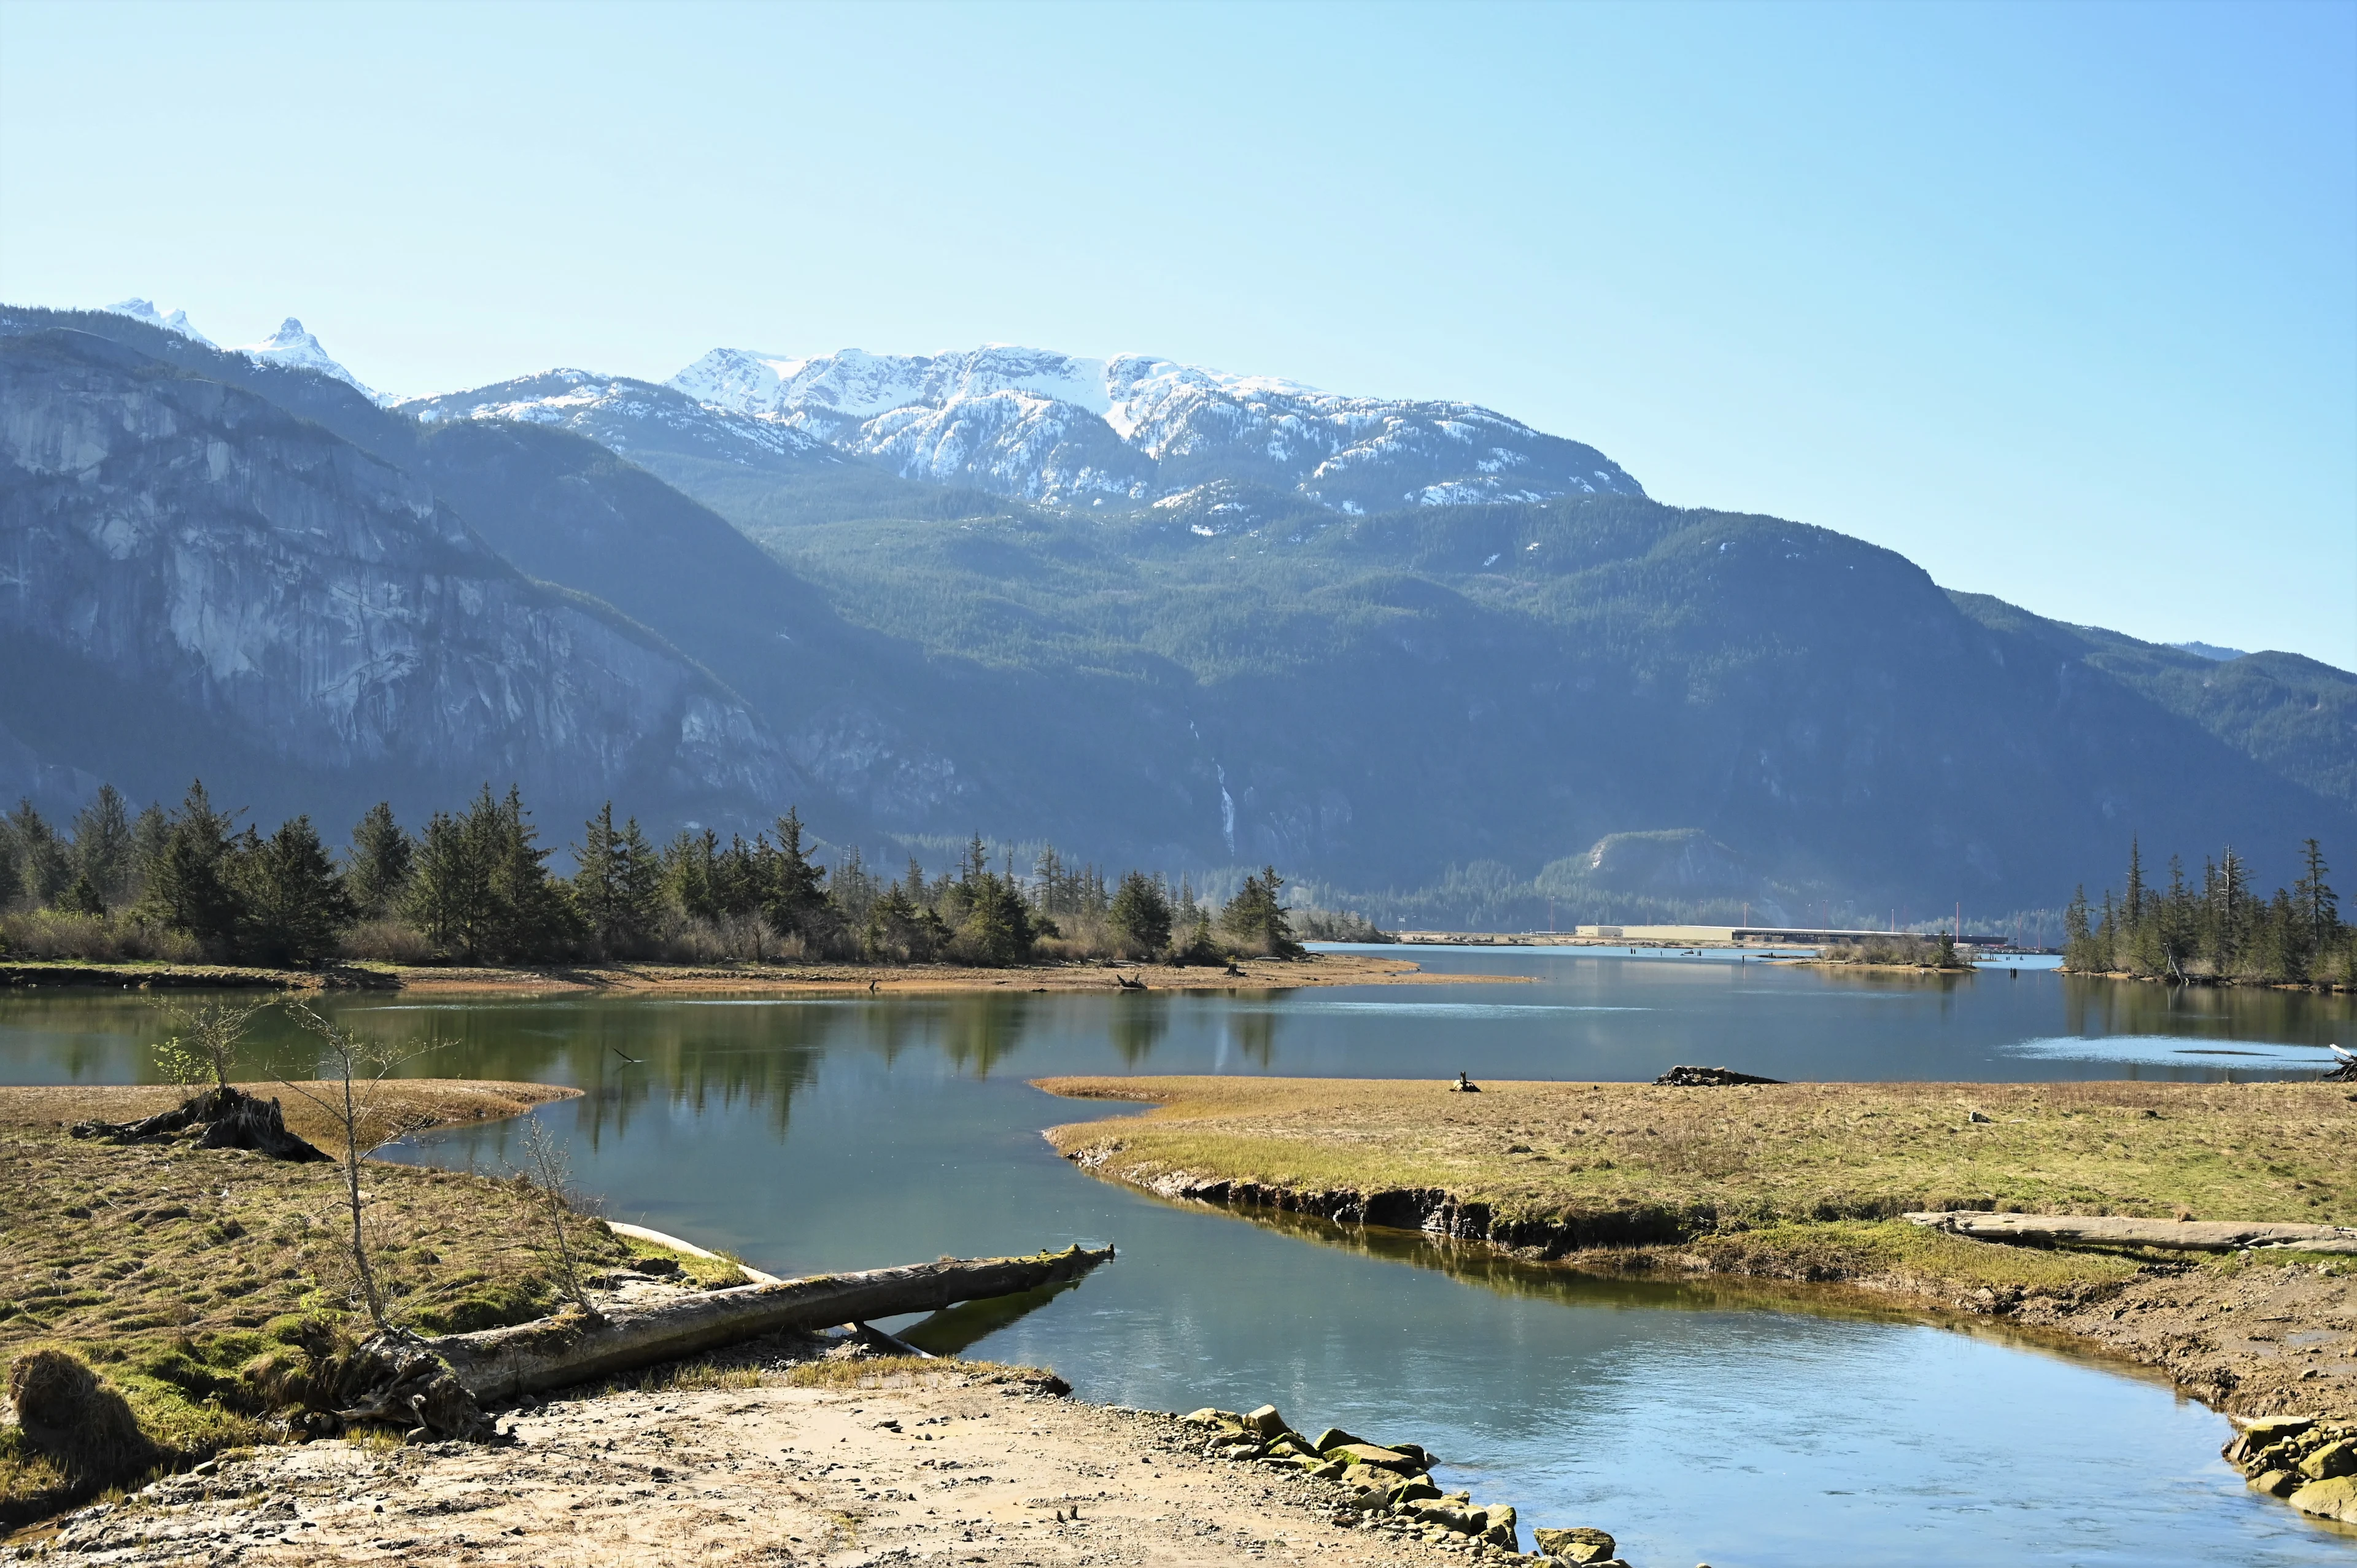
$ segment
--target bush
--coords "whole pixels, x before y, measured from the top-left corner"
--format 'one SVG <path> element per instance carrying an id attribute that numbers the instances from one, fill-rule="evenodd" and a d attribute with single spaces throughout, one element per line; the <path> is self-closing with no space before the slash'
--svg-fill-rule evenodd
<path id="1" fill-rule="evenodd" d="M 347 933 L 340 946 L 343 956 L 349 959 L 411 965 L 432 963 L 436 956 L 432 944 L 414 927 L 404 921 L 390 918 L 378 918 L 361 922 Z"/>
<path id="2" fill-rule="evenodd" d="M 192 963 L 205 957 L 200 943 L 191 936 L 146 924 L 124 914 L 93 915 L 46 908 L 0 915 L 0 950 L 17 960 L 111 961 L 145 960 Z"/>
<path id="3" fill-rule="evenodd" d="M 1397 939 L 1355 911 L 1338 912 L 1313 908 L 1292 911 L 1298 935 L 1305 940 L 1353 943 L 1388 943 Z"/>

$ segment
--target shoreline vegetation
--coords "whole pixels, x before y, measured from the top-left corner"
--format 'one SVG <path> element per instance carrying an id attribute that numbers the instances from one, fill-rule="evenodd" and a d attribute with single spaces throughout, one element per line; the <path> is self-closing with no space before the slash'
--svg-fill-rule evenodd
<path id="1" fill-rule="evenodd" d="M 2252 881 L 2248 864 L 2230 846 L 2214 861 L 2205 860 L 2199 887 L 2189 880 L 2181 858 L 2171 856 L 2162 884 L 2148 882 L 2138 843 L 2133 841 L 2123 892 L 2104 891 L 2100 906 L 2092 906 L 2082 886 L 2065 912 L 2064 971 L 2074 974 L 2198 984 L 2249 984 L 2339 990 L 2357 988 L 2357 928 L 2342 920 L 2319 843 L 2310 838 L 2301 846 L 2301 874 L 2292 887 L 2265 897 Z"/>
<path id="2" fill-rule="evenodd" d="M 436 812 L 414 834 L 382 802 L 364 815 L 343 850 L 332 853 L 307 816 L 291 817 L 268 835 L 215 806 L 199 780 L 173 812 L 153 804 L 135 815 L 120 792 L 103 785 L 66 832 L 52 825 L 27 800 L 0 819 L 0 959 L 26 961 L 153 961 L 288 971 L 358 965 L 497 967 L 846 963 L 997 969 L 1105 960 L 1228 970 L 1245 958 L 1299 959 L 1302 939 L 1380 942 L 1384 935 L 1356 914 L 1286 908 L 1284 879 L 1272 865 L 1247 874 L 1232 896 L 1214 907 L 1188 877 L 1070 865 L 1049 844 L 1024 873 L 974 836 L 952 870 L 931 875 L 913 856 L 898 875 L 869 868 L 855 845 L 822 865 L 794 810 L 751 836 L 685 830 L 658 847 L 631 818 L 618 825 L 609 801 L 570 847 L 573 874 L 559 877 L 516 789 L 496 798 L 488 785 L 464 811 Z"/>
<path id="3" fill-rule="evenodd" d="M 1716 1088 L 1500 1081 L 1466 1095 L 1439 1081 L 1076 1077 L 1037 1079 L 1038 1088 L 1072 1099 L 1138 1101 L 1140 1114 L 1050 1128 L 1048 1141 L 1082 1170 L 1177 1201 L 1200 1201 L 1284 1229 L 1323 1225 L 1340 1237 L 1370 1226 L 1535 1264 L 1673 1280 L 1733 1278 L 1848 1287 L 1912 1308 L 1994 1320 L 2149 1369 L 2228 1415 L 2357 1423 L 2357 1263 L 2348 1242 L 2206 1253 L 2127 1244 L 2025 1245 L 1982 1239 L 1901 1217 L 1930 1209 L 2357 1225 L 2357 1191 L 2346 1154 L 2357 1133 L 2357 1094 L 2340 1082 L 2210 1085 L 2114 1081 L 2007 1084 L 1791 1084 Z M 2318 1494 L 2309 1502 L 2357 1524 L 2357 1501 Z M 2276 1468 L 2266 1471 L 2272 1495 L 2301 1496 Z"/>
<path id="4" fill-rule="evenodd" d="M 631 993 L 828 992 L 892 994 L 962 992 L 1140 991 L 1271 989 L 1380 984 L 1518 983 L 1529 977 L 1426 972 L 1405 957 L 1311 952 L 1297 958 L 1238 957 L 1217 968 L 1120 960 L 1074 961 L 988 968 L 942 963 L 878 965 L 847 962 L 596 963 L 540 966 L 404 965 L 350 961 L 302 970 L 159 961 L 18 961 L 0 954 L 0 990 L 68 988 L 165 992 L 184 990 L 381 991 L 504 994 L 596 992 Z"/>
<path id="5" fill-rule="evenodd" d="M 1908 934 L 1898 934 L 1833 942 L 1823 946 L 1814 958 L 1779 961 L 1804 965 L 1855 966 L 1911 970 L 1937 973 L 1974 973 L 1975 966 L 1959 952 L 1953 934 L 1941 933 L 1930 938 Z"/>

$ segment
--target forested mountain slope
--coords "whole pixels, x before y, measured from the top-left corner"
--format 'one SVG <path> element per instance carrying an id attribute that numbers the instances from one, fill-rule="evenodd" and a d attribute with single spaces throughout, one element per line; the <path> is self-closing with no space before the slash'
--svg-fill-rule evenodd
<path id="1" fill-rule="evenodd" d="M 332 448 L 403 477 L 522 585 L 559 585 L 668 657 L 682 692 L 698 679 L 744 719 L 775 784 L 755 800 L 682 789 L 619 801 L 663 828 L 691 815 L 752 821 L 794 802 L 834 842 L 1052 839 L 1074 856 L 1200 874 L 1272 860 L 1331 897 L 1438 918 L 1470 908 L 1541 918 L 1548 891 L 1579 909 L 1640 897 L 1794 918 L 1827 900 L 1866 912 L 2051 906 L 2115 873 L 2133 832 L 2159 853 L 2234 843 L 2268 879 L 2301 837 L 2353 854 L 2349 676 L 2284 654 L 2216 663 L 1944 592 L 1905 559 L 1851 538 L 1765 517 L 1663 507 L 1634 493 L 1576 494 L 1540 503 L 1421 504 L 1355 516 L 1286 486 L 1230 476 L 1121 507 L 1057 507 L 903 478 L 837 446 L 727 435 L 734 413 L 649 384 L 567 373 L 389 412 L 337 381 L 227 355 L 130 318 L 16 310 L 8 330 L 88 326 L 155 367 L 263 400 Z M 0 679 L 0 716 L 27 746 L 0 766 L 106 773 L 145 792 L 170 789 L 115 769 L 135 758 L 167 775 L 231 766 L 185 682 L 100 747 L 15 718 L 81 665 L 17 661 Z M 209 580 L 207 615 L 344 616 L 334 592 L 273 596 L 258 577 Z M 196 459 L 160 444 L 118 504 L 187 506 Z M 456 777 L 491 764 L 418 715 L 401 754 Z M 30 470 L 8 472 L 7 550 L 18 552 L 51 503 Z M 556 650 L 510 645 L 515 680 L 551 679 Z M 122 688 L 139 688 L 149 666 L 75 653 Z M 11 405 L 38 412 L 65 392 L 28 377 Z M 581 789 L 634 774 L 547 765 Z M 290 677 L 277 723 L 301 727 L 303 682 Z M 285 792 L 315 786 L 280 769 L 254 786 Z"/>
<path id="2" fill-rule="evenodd" d="M 1984 625 L 1897 554 L 1832 532 L 1757 516 L 1672 509 L 1634 497 L 1593 497 L 1537 506 L 1421 509 L 1291 532 L 1292 524 L 1209 538 L 1180 523 L 1110 524 L 1038 514 L 955 522 L 858 520 L 764 534 L 856 618 L 938 648 L 1032 671 L 1179 672 L 1188 714 L 1233 812 L 1236 858 L 1275 857 L 1365 890 L 1427 885 L 1451 862 L 1491 861 L 1523 880 L 1547 867 L 1566 897 L 1594 886 L 1570 865 L 1611 833 L 1695 829 L 1715 843 L 1710 877 L 1645 886 L 1662 896 L 1793 898 L 1847 894 L 1867 904 L 2047 904 L 2073 880 L 2107 874 L 2135 832 L 2153 843 L 2250 845 L 2266 865 L 2307 831 L 2346 835 L 2350 811 L 2042 632 Z"/>

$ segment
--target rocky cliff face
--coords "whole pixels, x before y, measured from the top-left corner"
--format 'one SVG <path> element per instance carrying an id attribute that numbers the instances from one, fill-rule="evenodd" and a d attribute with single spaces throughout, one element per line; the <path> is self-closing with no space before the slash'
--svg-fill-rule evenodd
<path id="1" fill-rule="evenodd" d="M 762 725 L 726 690 L 662 641 L 595 599 L 528 580 L 484 544 L 421 480 L 251 394 L 79 333 L 48 331 L 0 339 L 0 631 L 12 651 L 0 720 L 47 757 L 160 793 L 191 760 L 191 748 L 141 744 L 161 732 L 201 737 L 193 760 L 258 757 L 303 779 L 302 804 L 316 810 L 385 794 L 439 806 L 482 782 L 517 782 L 547 812 L 580 811 L 607 797 L 752 817 L 784 803 L 800 779 Z"/>

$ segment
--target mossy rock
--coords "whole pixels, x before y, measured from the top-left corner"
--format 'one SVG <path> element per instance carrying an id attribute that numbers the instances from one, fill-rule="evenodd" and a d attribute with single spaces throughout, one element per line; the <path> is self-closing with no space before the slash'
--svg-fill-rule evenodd
<path id="1" fill-rule="evenodd" d="M 2313 1516 L 2357 1525 L 2357 1477 L 2341 1477 L 2310 1483 L 2291 1493 L 2287 1500 L 2297 1509 Z"/>

